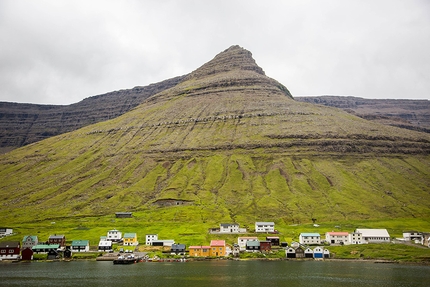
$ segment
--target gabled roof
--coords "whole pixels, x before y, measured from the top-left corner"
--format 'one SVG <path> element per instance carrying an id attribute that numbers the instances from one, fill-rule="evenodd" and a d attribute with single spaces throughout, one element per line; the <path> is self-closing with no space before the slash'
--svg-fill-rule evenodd
<path id="1" fill-rule="evenodd" d="M 136 234 L 137 233 L 125 233 L 123 237 L 126 238 L 133 238 L 137 237 Z"/>
<path id="2" fill-rule="evenodd" d="M 238 237 L 238 239 L 245 240 L 245 239 L 248 240 L 256 240 L 259 238 L 257 237 Z"/>
<path id="3" fill-rule="evenodd" d="M 73 240 L 71 245 L 74 246 L 88 246 L 89 244 L 89 240 Z"/>
<path id="4" fill-rule="evenodd" d="M 29 235 L 28 236 L 24 236 L 23 241 L 27 241 L 28 238 L 31 238 L 32 241 L 38 241 L 38 237 L 37 236 L 33 236 Z"/>
<path id="5" fill-rule="evenodd" d="M 313 237 L 320 237 L 320 234 L 318 233 L 300 233 L 300 236 L 303 236 L 310 237 L 308 236 Z"/>
<path id="6" fill-rule="evenodd" d="M 50 234 L 49 239 L 64 239 L 65 237 L 65 235 L 51 235 Z"/>
<path id="7" fill-rule="evenodd" d="M 209 249 L 212 247 L 210 246 L 190 246 L 189 249 Z"/>
<path id="8" fill-rule="evenodd" d="M 275 225 L 275 223 L 273 222 L 257 222 L 254 224 L 259 225 Z"/>
<path id="9" fill-rule="evenodd" d="M 3 248 L 16 248 L 20 246 L 20 242 L 18 241 L 3 241 L 5 242 L 0 242 L 0 247 Z"/>
<path id="10" fill-rule="evenodd" d="M 356 230 L 357 233 L 361 233 L 363 237 L 391 237 L 386 229 L 356 229 Z"/>
<path id="11" fill-rule="evenodd" d="M 328 232 L 325 234 L 329 234 L 331 236 L 347 236 L 350 234 L 347 232 Z"/>
<path id="12" fill-rule="evenodd" d="M 239 224 L 235 223 L 221 223 L 220 226 L 224 227 L 235 226 L 239 226 Z"/>
<path id="13" fill-rule="evenodd" d="M 184 244 L 172 244 L 171 249 L 186 249 L 186 245 Z"/>
<path id="14" fill-rule="evenodd" d="M 246 242 L 246 246 L 255 246 L 253 247 L 257 246 L 260 246 L 260 241 L 256 240 L 251 240 L 253 241 L 248 241 Z"/>
<path id="15" fill-rule="evenodd" d="M 210 244 L 211 248 L 213 246 L 223 246 L 223 248 L 226 244 L 225 245 L 225 240 L 211 240 Z"/>
<path id="16" fill-rule="evenodd" d="M 33 249 L 58 249 L 60 245 L 58 244 L 38 244 L 40 245 L 36 245 L 31 248 Z"/>
<path id="17" fill-rule="evenodd" d="M 112 241 L 102 240 L 100 241 L 99 242 L 98 246 L 112 246 Z"/>

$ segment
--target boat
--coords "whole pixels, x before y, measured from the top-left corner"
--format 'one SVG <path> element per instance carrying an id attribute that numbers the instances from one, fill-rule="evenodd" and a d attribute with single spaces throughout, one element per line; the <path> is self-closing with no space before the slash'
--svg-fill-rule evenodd
<path id="1" fill-rule="evenodd" d="M 126 257 L 122 255 L 118 256 L 118 258 L 114 260 L 113 259 L 113 264 L 133 264 L 138 262 L 137 258 L 132 254 L 127 256 Z"/>

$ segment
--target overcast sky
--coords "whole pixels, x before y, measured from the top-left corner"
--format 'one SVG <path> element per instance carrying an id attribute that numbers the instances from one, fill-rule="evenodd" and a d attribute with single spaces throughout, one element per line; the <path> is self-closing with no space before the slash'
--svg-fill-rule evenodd
<path id="1" fill-rule="evenodd" d="M 419 99 L 430 99 L 430 0 L 325 0 L 306 1 L 196 0 L 179 0 L 175 1 L 153 0 L 134 1 L 82 0 L 0 0 L 0 101 L 54 104 L 71 104 L 88 97 L 116 90 L 144 86 L 193 71 L 232 45 L 239 45 L 252 52 L 257 64 L 271 77 L 285 85 L 294 96 L 307 95 L 349 95 L 366 98 Z"/>

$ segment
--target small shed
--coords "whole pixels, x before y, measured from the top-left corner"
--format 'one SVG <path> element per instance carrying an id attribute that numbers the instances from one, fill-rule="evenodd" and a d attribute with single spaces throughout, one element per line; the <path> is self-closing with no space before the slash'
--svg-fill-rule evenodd
<path id="1" fill-rule="evenodd" d="M 49 260 L 53 260 L 59 258 L 58 251 L 53 249 L 52 249 L 48 251 L 47 259 Z"/>
<path id="2" fill-rule="evenodd" d="M 132 212 L 116 212 L 115 215 L 116 218 L 132 218 Z"/>
<path id="3" fill-rule="evenodd" d="M 314 258 L 323 258 L 324 251 L 322 247 L 318 246 L 319 247 L 315 247 L 313 251 Z"/>
<path id="4" fill-rule="evenodd" d="M 28 247 L 23 250 L 22 250 L 21 254 L 22 260 L 32 260 L 33 258 L 33 253 L 34 253 L 30 247 Z"/>
<path id="5" fill-rule="evenodd" d="M 64 258 L 70 259 L 71 257 L 72 259 L 72 251 L 71 249 L 67 247 L 65 251 L 64 252 Z"/>
<path id="6" fill-rule="evenodd" d="M 324 258 L 330 258 L 330 253 L 328 249 L 324 249 L 323 254 L 324 254 Z"/>
<path id="7" fill-rule="evenodd" d="M 296 258 L 296 250 L 294 248 L 290 247 L 286 250 L 286 254 L 287 258 Z"/>
<path id="8" fill-rule="evenodd" d="M 296 253 L 296 258 L 303 258 L 305 257 L 304 252 L 304 251 L 303 247 L 300 246 L 295 249 Z"/>
<path id="9" fill-rule="evenodd" d="M 314 256 L 313 251 L 312 249 L 308 247 L 308 249 L 307 247 L 304 251 L 304 257 L 307 258 L 313 258 Z"/>

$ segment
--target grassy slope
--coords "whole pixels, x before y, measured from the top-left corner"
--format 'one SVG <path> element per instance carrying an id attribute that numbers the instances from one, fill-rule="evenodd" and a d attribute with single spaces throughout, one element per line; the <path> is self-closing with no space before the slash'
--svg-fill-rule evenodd
<path id="1" fill-rule="evenodd" d="M 270 81 L 250 71 L 240 71 L 199 79 L 192 79 L 154 97 L 121 117 L 39 142 L 0 156 L 0 214 L 3 222 L 19 232 L 18 237 L 28 234 L 39 234 L 43 239 L 53 233 L 66 233 L 69 239 L 90 239 L 93 245 L 110 228 L 118 228 L 126 232 L 136 231 L 142 240 L 145 233 L 159 233 L 162 238 L 174 238 L 185 243 L 206 244 L 211 237 L 207 233 L 207 228 L 218 226 L 222 222 L 235 222 L 252 229 L 255 221 L 275 221 L 286 241 L 296 238 L 299 227 L 290 225 L 310 223 L 313 217 L 319 222 L 327 222 L 326 230 L 331 230 L 334 222 L 357 222 L 356 226 L 368 225 L 367 220 L 386 220 L 391 218 L 398 225 L 395 234 L 401 229 L 430 229 L 422 220 L 430 217 L 430 176 L 429 135 L 371 123 L 336 109 L 295 102 Z M 152 202 L 165 198 L 175 198 L 194 201 L 193 206 L 157 208 Z M 134 211 L 134 219 L 114 219 L 113 214 L 117 211 Z M 217 84 L 222 80 L 224 87 Z M 248 85 L 255 82 L 263 84 Z"/>

